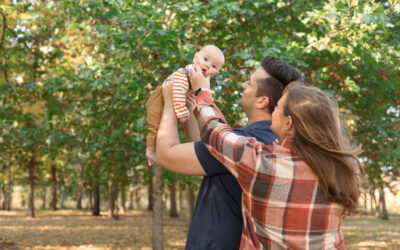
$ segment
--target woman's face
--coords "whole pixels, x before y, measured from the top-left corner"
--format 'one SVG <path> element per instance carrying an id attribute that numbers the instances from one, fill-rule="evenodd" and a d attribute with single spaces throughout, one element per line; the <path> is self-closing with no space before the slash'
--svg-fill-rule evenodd
<path id="1" fill-rule="evenodd" d="M 286 101 L 287 97 L 287 93 L 282 96 L 274 110 L 272 114 L 272 119 L 271 130 L 281 139 L 282 139 L 286 137 L 285 126 L 286 125 L 289 117 L 284 115 L 284 108 Z"/>

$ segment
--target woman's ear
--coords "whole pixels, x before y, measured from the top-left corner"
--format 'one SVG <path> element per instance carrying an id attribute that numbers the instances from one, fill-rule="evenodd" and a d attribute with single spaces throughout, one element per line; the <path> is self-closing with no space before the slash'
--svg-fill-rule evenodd
<path id="1" fill-rule="evenodd" d="M 290 137 L 293 137 L 294 136 L 295 128 L 292 118 L 290 115 L 288 115 L 284 127 L 285 130 Z"/>

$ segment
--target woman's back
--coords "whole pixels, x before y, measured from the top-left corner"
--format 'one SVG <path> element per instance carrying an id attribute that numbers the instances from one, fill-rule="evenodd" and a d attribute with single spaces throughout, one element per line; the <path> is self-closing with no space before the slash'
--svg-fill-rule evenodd
<path id="1" fill-rule="evenodd" d="M 340 124 L 338 108 L 336 102 L 320 89 L 312 87 L 289 85 L 273 111 L 271 129 L 282 140 L 279 145 L 266 146 L 252 138 L 235 135 L 230 127 L 223 123 L 224 119 L 221 114 L 214 109 L 215 105 L 207 92 L 197 100 L 197 107 L 199 127 L 202 128 L 202 140 L 212 154 L 225 165 L 230 172 L 237 178 L 242 190 L 242 208 L 244 223 L 241 241 L 241 249 L 344 249 L 343 235 L 340 229 L 343 215 L 347 212 L 358 212 L 359 184 L 359 178 L 364 171 L 357 158 L 361 148 L 352 145 L 347 135 L 341 130 L 345 127 Z"/>
<path id="2" fill-rule="evenodd" d="M 262 148 L 264 154 L 258 154 L 256 159 L 252 158 L 256 155 L 249 153 L 246 157 L 246 151 L 241 161 L 243 168 L 249 171 L 240 171 L 238 180 L 243 189 L 244 201 L 242 208 L 246 222 L 243 227 L 248 237 L 242 237 L 241 249 L 263 248 L 268 249 L 274 248 L 307 249 L 340 249 L 344 247 L 343 236 L 340 228 L 345 210 L 340 204 L 329 201 L 319 186 L 317 177 L 306 163 L 293 154 L 291 140 L 283 140 L 280 145 L 268 146 L 256 145 Z M 245 167 L 248 163 L 258 166 L 254 169 Z"/>

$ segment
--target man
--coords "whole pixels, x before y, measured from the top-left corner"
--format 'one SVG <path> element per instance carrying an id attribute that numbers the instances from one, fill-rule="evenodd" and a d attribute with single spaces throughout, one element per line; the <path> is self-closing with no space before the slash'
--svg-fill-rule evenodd
<path id="1" fill-rule="evenodd" d="M 204 176 L 201 184 L 187 238 L 186 249 L 239 249 L 240 240 L 243 223 L 241 212 L 241 188 L 233 175 L 217 160 L 212 156 L 201 142 L 180 144 L 177 131 L 176 118 L 170 105 L 166 104 L 157 137 L 157 160 L 160 165 L 175 172 L 190 175 L 200 175 Z M 243 92 L 240 103 L 248 118 L 248 123 L 246 128 L 234 130 L 239 135 L 254 137 L 265 144 L 271 144 L 277 138 L 270 129 L 271 121 L 271 114 L 282 94 L 283 87 L 293 81 L 302 79 L 300 73 L 289 65 L 274 57 L 265 57 L 262 61 L 262 65 L 251 75 L 250 79 L 242 84 Z M 197 134 L 193 129 L 197 126 L 193 119 L 188 125 L 189 135 Z"/>

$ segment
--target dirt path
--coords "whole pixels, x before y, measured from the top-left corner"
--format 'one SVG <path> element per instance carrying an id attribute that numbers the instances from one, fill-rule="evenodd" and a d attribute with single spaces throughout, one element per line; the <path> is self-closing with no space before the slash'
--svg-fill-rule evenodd
<path id="1" fill-rule="evenodd" d="M 151 213 L 146 211 L 130 211 L 125 214 L 117 221 L 108 219 L 104 216 L 96 217 L 91 216 L 89 212 L 72 210 L 53 211 L 37 211 L 37 219 L 27 219 L 25 211 L 0 211 L 0 249 L 128 249 L 151 249 Z M 372 217 L 353 217 L 345 218 L 343 229 L 345 239 L 346 249 L 400 249 L 400 217 L 395 217 L 388 221 L 382 221 Z M 172 219 L 166 214 L 163 219 L 164 227 L 164 249 L 184 249 L 187 231 L 187 227 L 183 217 Z"/>

